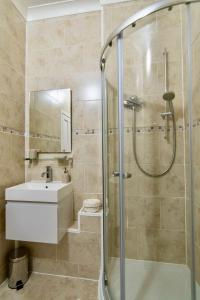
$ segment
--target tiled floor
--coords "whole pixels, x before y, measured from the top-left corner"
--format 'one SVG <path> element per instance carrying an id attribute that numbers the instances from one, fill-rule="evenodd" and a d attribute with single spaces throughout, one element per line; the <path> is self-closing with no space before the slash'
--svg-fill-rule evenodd
<path id="1" fill-rule="evenodd" d="M 23 289 L 19 291 L 13 290 L 8 288 L 7 282 L 3 283 L 0 288 L 0 300 L 97 300 L 97 281 L 74 278 L 67 277 L 67 278 L 60 277 L 48 275 L 32 274 L 27 283 Z"/>

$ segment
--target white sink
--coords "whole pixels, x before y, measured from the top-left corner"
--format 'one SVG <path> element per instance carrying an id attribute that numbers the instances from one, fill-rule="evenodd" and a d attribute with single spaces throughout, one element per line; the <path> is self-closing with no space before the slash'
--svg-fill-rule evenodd
<path id="1" fill-rule="evenodd" d="M 73 197 L 72 182 L 69 183 L 55 182 L 46 183 L 41 181 L 31 181 L 6 189 L 6 238 L 10 240 L 27 241 L 34 242 L 58 244 L 63 237 L 67 230 L 71 225 L 73 221 Z"/>
<path id="2" fill-rule="evenodd" d="M 6 189 L 6 193 L 5 197 L 7 201 L 13 201 L 40 202 L 57 203 L 72 192 L 72 183 L 64 183 L 57 181 L 46 183 L 42 181 L 32 181 L 15 186 Z"/>

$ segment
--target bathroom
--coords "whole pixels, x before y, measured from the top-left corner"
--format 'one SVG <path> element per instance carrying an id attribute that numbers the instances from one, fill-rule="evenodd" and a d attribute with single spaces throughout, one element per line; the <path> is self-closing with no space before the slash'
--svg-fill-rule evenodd
<path id="1" fill-rule="evenodd" d="M 88 300 L 200 300 L 200 212 L 199 189 L 200 167 L 200 107 L 198 103 L 200 92 L 200 0 L 0 0 L 0 148 L 1 152 L 0 161 L 0 300 L 20 299 L 27 300 L 51 299 Z"/>

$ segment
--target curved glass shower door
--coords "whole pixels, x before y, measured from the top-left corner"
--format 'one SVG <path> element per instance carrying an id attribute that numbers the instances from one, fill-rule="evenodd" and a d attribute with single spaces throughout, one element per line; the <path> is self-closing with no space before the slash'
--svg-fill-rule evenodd
<path id="1" fill-rule="evenodd" d="M 119 178 L 117 173 L 119 170 L 119 132 L 118 103 L 118 80 L 117 73 L 118 75 L 116 60 L 117 62 L 117 51 L 116 42 L 113 42 L 113 46 L 110 50 L 106 63 L 104 83 L 105 91 L 104 113 L 105 121 L 104 133 L 105 137 L 104 144 L 104 157 L 107 159 L 104 162 L 104 174 L 106 181 L 104 184 L 104 236 L 107 241 L 104 245 L 104 253 L 106 277 L 105 281 L 109 294 L 113 299 L 120 300 L 120 261 L 119 238 L 119 230 L 120 226 L 119 221 L 119 216 L 120 212 L 119 205 Z"/>
<path id="2" fill-rule="evenodd" d="M 127 207 L 125 216 L 126 220 L 126 299 L 139 300 L 186 300 L 191 299 L 190 272 L 186 265 L 186 246 L 185 197 L 184 122 L 183 114 L 184 106 L 184 96 L 182 79 L 184 75 L 182 69 L 183 56 L 182 15 L 186 6 L 179 5 L 175 7 L 157 12 L 137 22 L 134 27 L 128 28 L 124 34 L 124 98 L 131 102 L 132 106 L 125 107 L 125 163 L 129 172 L 133 174 L 132 178 L 127 182 L 125 192 L 125 200 Z"/>
<path id="3" fill-rule="evenodd" d="M 199 184 L 199 115 L 200 84 L 199 67 L 200 31 L 198 23 L 200 19 L 200 3 L 189 3 L 183 0 L 177 5 L 177 1 L 166 0 L 156 4 L 132 17 L 132 23 L 125 22 L 114 35 L 103 56 L 104 62 L 104 109 L 104 248 L 105 285 L 109 295 L 108 300 L 200 300 L 200 270 L 199 263 L 200 259 Z M 135 8 L 135 3 L 126 4 L 127 11 Z"/>

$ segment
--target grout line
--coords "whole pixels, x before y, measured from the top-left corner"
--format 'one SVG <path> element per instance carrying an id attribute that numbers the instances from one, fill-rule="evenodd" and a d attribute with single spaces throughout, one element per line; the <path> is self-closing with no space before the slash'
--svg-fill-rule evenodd
<path id="1" fill-rule="evenodd" d="M 80 280 L 89 281 L 98 282 L 98 280 L 86 278 L 81 277 L 77 277 L 66 275 L 59 275 L 48 273 L 44 273 L 33 271 L 32 274 L 40 275 L 45 276 L 50 276 L 55 277 L 66 278 L 73 279 L 78 280 L 76 279 Z"/>
<path id="2" fill-rule="evenodd" d="M 13 128 L 1 125 L 0 126 L 0 133 L 9 134 L 11 135 L 24 136 L 24 131 L 17 130 Z"/>

